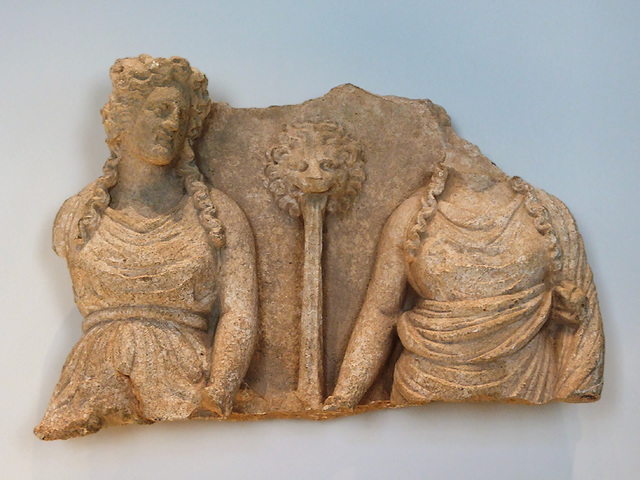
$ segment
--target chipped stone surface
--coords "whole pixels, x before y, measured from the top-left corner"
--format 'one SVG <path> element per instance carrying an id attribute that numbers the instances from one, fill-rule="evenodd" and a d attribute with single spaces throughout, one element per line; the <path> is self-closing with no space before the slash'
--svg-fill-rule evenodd
<path id="1" fill-rule="evenodd" d="M 301 104 L 261 109 L 235 109 L 223 103 L 210 106 L 204 76 L 182 59 L 141 58 L 118 60 L 112 69 L 114 91 L 102 113 L 112 154 L 101 177 L 63 205 L 54 227 L 54 249 L 69 263 L 77 304 L 85 318 L 82 337 L 69 357 L 37 435 L 44 439 L 66 438 L 98 431 L 103 426 L 189 418 L 242 419 L 273 417 L 325 418 L 373 409 L 442 401 L 582 402 L 598 400 L 602 386 L 604 338 L 594 284 L 573 219 L 562 202 L 516 177 L 507 177 L 474 146 L 456 136 L 445 110 L 429 101 L 376 96 L 351 85 L 339 86 L 324 96 Z"/>

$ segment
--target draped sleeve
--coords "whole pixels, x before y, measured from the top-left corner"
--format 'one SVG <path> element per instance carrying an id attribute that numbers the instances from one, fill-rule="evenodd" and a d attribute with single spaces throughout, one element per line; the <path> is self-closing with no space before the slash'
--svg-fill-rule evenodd
<path id="1" fill-rule="evenodd" d="M 62 258 L 67 258 L 69 253 L 72 242 L 78 232 L 77 223 L 79 221 L 81 213 L 81 207 L 88 201 L 97 181 L 94 181 L 76 195 L 66 200 L 58 212 L 55 219 L 52 234 L 52 243 L 55 253 Z"/>
<path id="2" fill-rule="evenodd" d="M 550 315 L 571 320 L 557 323 L 556 342 L 558 370 L 555 395 L 556 400 L 574 402 L 597 401 L 601 395 L 604 361 L 604 339 L 602 322 L 592 272 L 587 261 L 582 239 L 577 230 L 575 222 L 567 208 L 561 201 L 541 191 L 536 192 L 549 212 L 552 225 L 562 253 L 562 267 L 556 279 L 557 290 L 564 293 L 565 299 L 556 303 Z M 566 312 L 566 306 L 573 303 L 575 312 Z"/>

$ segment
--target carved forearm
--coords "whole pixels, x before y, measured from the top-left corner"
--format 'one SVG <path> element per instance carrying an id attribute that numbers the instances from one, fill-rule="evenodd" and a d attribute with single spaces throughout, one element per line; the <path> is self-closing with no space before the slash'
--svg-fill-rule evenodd
<path id="1" fill-rule="evenodd" d="M 393 343 L 393 339 L 397 317 L 386 316 L 381 313 L 368 315 L 363 312 L 362 322 L 359 321 L 349 344 L 334 393 L 327 402 L 327 404 L 350 409 L 354 408 L 372 384 L 390 353 Z"/>
<path id="2" fill-rule="evenodd" d="M 210 382 L 207 391 L 208 400 L 213 403 L 208 406 L 223 416 L 228 416 L 231 412 L 233 400 L 248 369 L 256 345 L 257 325 L 255 317 L 232 313 L 227 313 L 221 317 L 217 328 L 212 352 Z"/>

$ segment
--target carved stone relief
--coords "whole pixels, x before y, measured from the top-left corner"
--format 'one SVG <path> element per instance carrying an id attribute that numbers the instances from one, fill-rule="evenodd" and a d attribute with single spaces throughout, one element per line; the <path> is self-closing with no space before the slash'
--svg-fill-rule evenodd
<path id="1" fill-rule="evenodd" d="M 297 396 L 305 408 L 320 409 L 324 398 L 322 251 L 325 209 L 328 213 L 342 213 L 347 210 L 360 191 L 364 180 L 363 159 L 356 144 L 339 125 L 328 122 L 306 124 L 290 128 L 285 127 L 280 144 L 268 150 L 266 172 L 268 186 L 279 206 L 293 216 L 302 216 L 304 227 L 304 261 L 302 277 L 300 333 Z"/>
<path id="2" fill-rule="evenodd" d="M 83 335 L 68 358 L 50 404 L 35 434 L 44 439 L 68 438 L 97 431 L 104 426 L 189 418 L 240 419 L 275 417 L 326 418 L 379 408 L 443 401 L 587 402 L 599 399 L 602 386 L 604 340 L 595 289 L 581 239 L 571 215 L 560 201 L 516 177 L 507 177 L 474 146 L 456 136 L 445 110 L 429 101 L 375 96 L 348 84 L 300 105 L 243 110 L 209 102 L 206 78 L 184 60 L 143 57 L 118 60 L 111 70 L 114 91 L 102 112 L 111 154 L 100 178 L 63 204 L 54 225 L 54 250 L 68 261 L 78 307 L 84 316 Z"/>

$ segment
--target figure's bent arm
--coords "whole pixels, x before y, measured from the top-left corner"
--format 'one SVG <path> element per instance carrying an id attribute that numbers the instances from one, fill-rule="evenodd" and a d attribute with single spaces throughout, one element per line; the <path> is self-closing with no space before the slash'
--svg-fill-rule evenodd
<path id="1" fill-rule="evenodd" d="M 604 337 L 603 326 L 592 272 L 587 260 L 583 242 L 571 213 L 561 201 L 541 191 L 537 191 L 539 196 L 550 213 L 550 219 L 562 253 L 562 269 L 559 281 L 554 290 L 554 303 L 551 317 L 557 321 L 558 328 L 555 337 L 558 369 L 554 399 L 571 402 L 585 402 L 598 400 L 602 392 L 604 363 Z"/>
<path id="2" fill-rule="evenodd" d="M 225 227 L 226 235 L 226 244 L 221 253 L 220 286 L 220 300 L 221 312 L 215 334 L 212 355 L 210 383 L 206 390 L 205 401 L 209 407 L 226 417 L 231 413 L 233 400 L 247 371 L 255 349 L 258 332 L 258 292 L 256 271 L 254 238 L 249 224 L 244 214 L 235 203 L 219 192 L 211 195 L 215 204 L 218 208 L 219 217 Z"/>
<path id="3" fill-rule="evenodd" d="M 404 256 L 404 247 L 407 225 L 416 209 L 417 200 L 413 197 L 399 207 L 390 218 L 384 228 L 379 244 L 373 275 L 369 285 L 364 303 L 357 320 L 350 339 L 334 393 L 326 402 L 326 409 L 345 408 L 354 408 L 372 384 L 390 353 L 393 343 L 396 324 L 401 312 L 407 286 L 406 264 Z"/>

